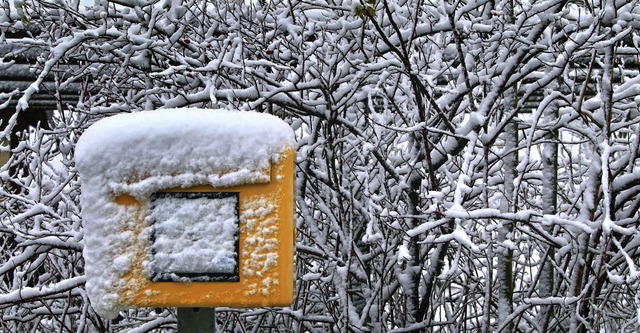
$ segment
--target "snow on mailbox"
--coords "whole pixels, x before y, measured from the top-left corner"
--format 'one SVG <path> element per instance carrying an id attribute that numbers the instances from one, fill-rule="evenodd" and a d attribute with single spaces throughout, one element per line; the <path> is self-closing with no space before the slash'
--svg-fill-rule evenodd
<path id="1" fill-rule="evenodd" d="M 81 203 L 84 228 L 84 256 L 87 281 L 86 288 L 94 309 L 104 317 L 114 318 L 121 309 L 146 306 L 209 307 L 221 306 L 240 307 L 283 306 L 292 303 L 294 279 L 293 171 L 294 159 L 294 134 L 288 125 L 274 116 L 250 112 L 192 109 L 169 109 L 117 115 L 98 121 L 82 135 L 77 145 L 75 158 L 82 189 Z"/>

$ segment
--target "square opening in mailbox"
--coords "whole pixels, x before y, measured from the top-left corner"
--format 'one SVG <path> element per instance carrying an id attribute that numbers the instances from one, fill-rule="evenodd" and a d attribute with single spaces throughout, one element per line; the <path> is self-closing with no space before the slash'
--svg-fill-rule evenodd
<path id="1" fill-rule="evenodd" d="M 150 197 L 149 222 L 151 228 L 149 252 L 150 279 L 155 282 L 188 282 L 239 281 L 238 258 L 239 209 L 237 192 L 157 192 Z"/>

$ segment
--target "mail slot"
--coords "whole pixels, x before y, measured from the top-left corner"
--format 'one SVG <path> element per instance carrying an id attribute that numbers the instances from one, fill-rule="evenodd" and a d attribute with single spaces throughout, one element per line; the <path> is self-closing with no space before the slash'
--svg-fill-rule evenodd
<path id="1" fill-rule="evenodd" d="M 175 109 L 143 112 L 110 117 L 93 124 L 80 138 L 76 150 L 76 163 L 80 178 L 82 194 L 81 200 L 84 229 L 84 253 L 88 295 L 97 312 L 107 318 L 116 316 L 118 311 L 134 307 L 242 307 L 287 306 L 293 301 L 295 228 L 293 223 L 294 153 L 293 132 L 287 124 L 273 116 L 251 112 L 192 109 Z"/>
<path id="2" fill-rule="evenodd" d="M 149 277 L 153 282 L 196 281 L 210 282 L 219 281 L 239 281 L 239 251 L 238 247 L 239 225 L 239 211 L 238 202 L 239 192 L 159 192 L 152 195 L 149 207 L 149 222 L 151 229 L 149 252 Z"/>

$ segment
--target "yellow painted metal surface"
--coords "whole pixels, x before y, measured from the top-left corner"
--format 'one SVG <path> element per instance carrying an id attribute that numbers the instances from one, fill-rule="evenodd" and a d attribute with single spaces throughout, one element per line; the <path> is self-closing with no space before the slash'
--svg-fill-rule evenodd
<path id="1" fill-rule="evenodd" d="M 147 225 L 144 218 L 148 215 L 147 202 L 138 202 L 132 195 L 122 194 L 116 198 L 116 203 L 136 208 L 138 213 L 135 223 L 127 223 L 132 229 L 123 231 L 130 231 L 137 235 L 137 246 L 126 251 L 133 254 L 139 264 L 134 266 L 129 273 L 125 274 L 122 282 L 126 287 L 120 296 L 120 303 L 134 307 L 244 307 L 287 306 L 293 302 L 294 290 L 294 242 L 295 238 L 294 211 L 294 168 L 295 152 L 291 149 L 282 154 L 283 158 L 279 161 L 272 162 L 270 179 L 268 183 L 249 184 L 237 186 L 216 188 L 206 185 L 193 187 L 186 189 L 167 189 L 166 192 L 239 192 L 239 241 L 238 245 L 239 282 L 152 282 L 142 264 L 149 257 L 149 239 L 141 236 Z"/>
<path id="2" fill-rule="evenodd" d="M 0 166 L 5 165 L 3 164 L 7 163 L 10 158 L 9 145 L 9 140 L 5 139 L 0 139 Z"/>

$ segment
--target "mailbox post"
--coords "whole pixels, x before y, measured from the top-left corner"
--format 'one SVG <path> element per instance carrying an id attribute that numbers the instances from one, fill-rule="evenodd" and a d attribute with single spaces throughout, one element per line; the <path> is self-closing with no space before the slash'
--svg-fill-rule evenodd
<path id="1" fill-rule="evenodd" d="M 180 333 L 210 333 L 215 332 L 216 323 L 215 322 L 215 308 L 178 308 L 177 313 L 177 331 Z"/>
<path id="2" fill-rule="evenodd" d="M 295 228 L 293 222 L 294 135 L 289 126 L 275 117 L 259 113 L 192 109 L 171 109 L 119 115 L 104 119 L 91 126 L 81 137 L 76 147 L 76 163 L 80 178 L 82 194 L 81 200 L 84 229 L 84 253 L 88 295 L 96 312 L 107 318 L 115 317 L 120 310 L 136 307 L 178 307 L 180 316 L 200 316 L 213 311 L 216 306 L 238 307 L 288 306 L 293 302 Z M 194 308 L 208 309 L 195 312 Z"/>

